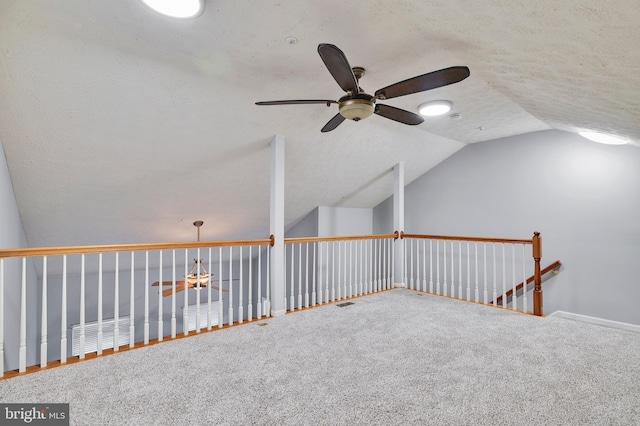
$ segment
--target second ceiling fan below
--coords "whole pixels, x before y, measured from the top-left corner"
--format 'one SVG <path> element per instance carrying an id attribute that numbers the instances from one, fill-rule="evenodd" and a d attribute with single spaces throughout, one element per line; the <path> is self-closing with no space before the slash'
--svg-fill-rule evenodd
<path id="1" fill-rule="evenodd" d="M 338 84 L 347 93 L 338 100 L 281 100 L 256 102 L 256 105 L 325 104 L 329 106 L 337 103 L 340 111 L 322 128 L 322 132 L 332 131 L 346 119 L 357 121 L 364 119 L 374 114 L 405 124 L 414 125 L 421 124 L 425 120 L 418 114 L 388 105 L 376 103 L 380 100 L 384 100 L 420 92 L 460 82 L 470 75 L 469 67 L 463 66 L 454 66 L 418 76 L 390 85 L 378 90 L 372 95 L 366 93 L 359 85 L 359 81 L 365 72 L 364 68 L 358 67 L 351 67 L 344 53 L 337 47 L 331 44 L 319 44 L 318 52 L 325 65 Z"/>

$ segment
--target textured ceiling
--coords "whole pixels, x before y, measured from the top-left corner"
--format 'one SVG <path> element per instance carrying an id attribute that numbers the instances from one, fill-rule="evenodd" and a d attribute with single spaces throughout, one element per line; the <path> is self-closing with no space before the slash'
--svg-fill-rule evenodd
<path id="1" fill-rule="evenodd" d="M 203 239 L 265 237 L 269 230 L 269 141 L 275 133 L 286 137 L 286 221 L 289 226 L 318 205 L 372 207 L 392 194 L 391 167 L 404 160 L 408 183 L 469 143 L 552 128 L 573 132 L 583 129 L 603 130 L 640 142 L 640 25 L 640 8 L 630 6 L 629 1 L 411 0 L 314 1 L 310 0 L 207 0 L 205 13 L 197 20 L 173 21 L 149 12 L 138 0 L 1 0 L 0 11 L 0 135 L 30 246 L 193 240 L 192 220 L 204 219 Z M 367 71 L 360 84 L 370 93 L 392 83 L 448 66 L 467 65 L 472 76 L 458 84 L 383 102 L 412 111 L 423 101 L 442 98 L 453 101 L 459 121 L 446 116 L 427 120 L 419 126 L 407 126 L 376 116 L 357 123 L 348 121 L 329 134 L 319 130 L 338 110 L 320 105 L 261 107 L 255 101 L 279 99 L 337 99 L 343 94 L 316 53 L 318 43 L 334 43 L 344 51 L 352 66 L 364 66 Z M 298 39 L 297 45 L 285 42 L 290 35 Z"/>

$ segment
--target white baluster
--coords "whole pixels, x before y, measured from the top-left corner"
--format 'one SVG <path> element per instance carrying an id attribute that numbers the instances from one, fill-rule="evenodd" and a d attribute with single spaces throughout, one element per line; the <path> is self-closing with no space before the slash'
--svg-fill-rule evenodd
<path id="1" fill-rule="evenodd" d="M 426 292 L 427 288 L 426 273 L 427 275 L 426 260 L 426 241 L 424 238 L 422 241 L 423 248 L 422 246 L 423 260 L 423 271 L 422 292 Z"/>
<path id="2" fill-rule="evenodd" d="M 391 252 L 391 270 L 390 281 L 391 279 L 390 286 L 391 288 L 395 287 L 395 245 L 394 240 L 390 240 Z"/>
<path id="3" fill-rule="evenodd" d="M 218 274 L 218 328 L 223 328 L 223 313 L 224 315 L 223 306 L 222 280 L 222 269 L 223 261 L 222 257 L 223 251 L 222 253 L 222 248 L 220 245 L 218 256 L 219 260 L 218 265 L 219 263 Z M 230 288 L 232 284 L 230 281 L 229 286 Z M 267 265 L 267 272 L 268 270 L 268 263 Z M 267 274 L 268 277 L 268 271 Z M 267 289 L 268 292 L 268 286 Z"/>
<path id="4" fill-rule="evenodd" d="M 479 300 L 479 279 L 478 272 L 479 268 L 478 259 L 478 241 L 474 242 L 475 254 L 475 297 L 474 299 L 477 303 Z"/>
<path id="5" fill-rule="evenodd" d="M 355 272 L 353 266 L 353 241 L 349 239 L 349 253 L 348 257 L 349 267 L 349 287 L 348 296 L 346 296 L 350 298 L 353 297 L 353 277 L 352 272 Z"/>
<path id="6" fill-rule="evenodd" d="M 502 303 L 502 307 L 505 308 L 507 307 L 506 283 L 507 278 L 506 277 L 506 265 L 505 244 L 503 243 L 501 244 L 502 248 L 502 281 L 503 286 Z"/>
<path id="7" fill-rule="evenodd" d="M 256 318 L 261 320 L 262 316 L 262 275 L 261 258 L 262 246 L 258 246 L 258 266 L 257 271 L 258 269 L 257 280 L 257 302 L 256 306 L 257 306 Z"/>
<path id="8" fill-rule="evenodd" d="M 4 377 L 5 368 L 4 361 L 4 297 L 4 259 L 0 257 L 0 377 Z"/>
<path id="9" fill-rule="evenodd" d="M 208 268 L 207 270 L 209 274 L 208 278 L 207 291 L 207 330 L 212 330 L 212 286 L 213 284 L 212 279 L 213 275 L 212 266 L 212 253 L 211 248 L 208 248 Z"/>
<path id="10" fill-rule="evenodd" d="M 202 263 L 201 253 L 201 249 L 198 247 L 196 250 L 196 257 L 197 261 L 196 266 L 196 280 L 195 284 L 196 294 L 196 302 L 195 311 L 196 309 L 195 318 L 195 332 L 200 334 L 201 328 L 201 288 L 202 290 L 201 281 L 202 268 L 201 261 Z"/>
<path id="11" fill-rule="evenodd" d="M 61 299 L 61 363 L 63 364 L 67 362 L 67 257 L 66 253 L 63 257 L 62 284 Z"/>
<path id="12" fill-rule="evenodd" d="M 378 276 L 377 285 L 378 291 L 382 291 L 382 282 L 383 270 L 382 265 L 383 261 L 382 244 L 382 240 L 377 240 L 378 248 Z"/>
<path id="13" fill-rule="evenodd" d="M 243 310 L 244 306 L 243 299 L 243 289 L 244 285 L 243 276 L 243 248 L 241 245 L 239 248 L 239 278 L 238 301 L 238 322 L 243 324 L 244 318 L 244 314 Z"/>
<path id="14" fill-rule="evenodd" d="M 114 352 L 119 351 L 119 254 L 117 251 L 115 254 L 115 261 L 114 300 L 114 325 L 113 344 L 113 348 Z"/>
<path id="15" fill-rule="evenodd" d="M 408 254 L 407 247 L 407 240 L 405 237 L 402 242 L 403 246 L 404 262 L 404 270 L 403 285 L 408 288 L 409 284 L 408 278 L 407 276 L 408 272 L 407 267 L 408 263 L 407 262 L 407 252 Z"/>
<path id="16" fill-rule="evenodd" d="M 85 294 L 85 254 L 81 254 L 81 271 L 80 302 L 80 326 L 79 349 L 79 358 L 84 360 L 85 356 L 85 311 L 86 307 Z M 116 271 L 117 274 L 117 268 Z M 117 307 L 117 301 L 116 304 Z"/>
<path id="17" fill-rule="evenodd" d="M 312 277 L 312 288 L 311 305 L 314 306 L 316 305 L 316 250 L 318 243 L 319 242 L 315 242 L 314 241 L 313 246 Z"/>
<path id="18" fill-rule="evenodd" d="M 525 244 L 523 244 L 522 247 L 522 263 L 523 291 L 523 305 L 522 310 L 525 312 L 529 311 L 528 310 L 527 295 L 527 280 L 526 276 L 525 257 L 526 259 L 525 250 Z"/>
<path id="19" fill-rule="evenodd" d="M 41 326 L 41 341 L 40 364 L 41 368 L 46 367 L 48 355 L 47 354 L 47 341 L 48 337 L 47 322 L 47 275 L 48 275 L 47 268 L 47 257 L 43 255 L 42 287 Z M 4 307 L 1 304 L 0 307 Z"/>
<path id="20" fill-rule="evenodd" d="M 233 281 L 232 252 L 232 246 L 230 246 L 229 249 L 229 293 L 228 324 L 231 325 L 233 324 L 233 284 L 232 286 Z"/>
<path id="21" fill-rule="evenodd" d="M 318 242 L 318 252 L 319 256 L 318 265 L 318 279 L 317 294 L 317 298 L 318 299 L 314 298 L 314 306 L 316 301 L 321 305 L 323 302 L 323 269 L 324 271 L 323 264 L 323 242 Z M 327 263 L 327 277 L 328 275 L 328 261 Z"/>
<path id="22" fill-rule="evenodd" d="M 253 314 L 252 293 L 252 289 L 253 283 L 252 276 L 253 278 L 252 269 L 252 246 L 249 246 L 249 255 L 248 260 L 249 276 L 248 295 L 247 318 L 248 322 L 253 320 Z"/>
<path id="23" fill-rule="evenodd" d="M 515 244 L 511 244 L 512 252 L 512 286 L 513 284 L 512 293 L 512 309 L 517 310 L 517 294 L 516 290 L 517 286 L 516 279 L 515 253 Z"/>
<path id="24" fill-rule="evenodd" d="M 387 241 L 388 240 L 385 239 L 381 240 L 382 250 L 382 275 L 383 279 L 382 284 L 382 289 L 387 289 L 388 287 L 387 271 L 388 267 L 388 250 Z"/>
<path id="25" fill-rule="evenodd" d="M 271 247 L 270 244 L 267 248 L 266 271 L 266 302 L 268 305 L 266 310 L 267 314 L 268 318 L 269 317 L 271 316 L 270 303 L 270 251 Z"/>
<path id="26" fill-rule="evenodd" d="M 337 277 L 338 281 L 337 292 L 337 296 L 338 300 L 342 300 L 342 285 L 343 281 L 341 280 L 342 274 L 342 257 L 343 259 L 342 250 L 342 241 L 338 241 L 338 259 L 337 257 L 338 265 L 338 273 Z"/>
<path id="27" fill-rule="evenodd" d="M 188 264 L 189 266 L 188 253 L 188 249 L 185 249 L 184 264 L 184 271 L 183 288 L 184 286 L 183 295 L 183 335 L 188 337 L 189 331 L 188 303 L 188 294 L 189 286 L 188 277 L 189 271 Z M 146 284 L 145 288 L 149 286 Z M 145 313 L 145 318 L 147 315 Z"/>
<path id="28" fill-rule="evenodd" d="M 415 288 L 414 273 L 414 247 L 413 240 L 409 239 L 408 242 L 410 250 L 410 265 L 409 279 L 410 281 L 409 286 L 410 290 Z"/>
<path id="29" fill-rule="evenodd" d="M 360 270 L 359 279 L 360 277 L 359 285 L 359 289 L 358 294 L 363 295 L 366 290 L 364 288 L 366 283 L 364 273 L 365 267 L 364 263 L 366 258 L 364 252 L 365 244 L 365 240 L 360 240 L 359 243 L 360 248 L 359 249 L 359 260 Z"/>
<path id="30" fill-rule="evenodd" d="M 432 244 L 433 240 L 429 240 L 429 292 L 433 294 L 433 261 Z"/>
<path id="31" fill-rule="evenodd" d="M 130 280 L 130 309 L 129 314 L 130 318 L 129 329 L 129 337 L 130 335 L 129 343 L 129 347 L 132 348 L 135 346 L 135 308 L 134 310 L 135 302 L 135 297 L 134 284 L 135 280 L 134 278 L 135 274 L 134 263 L 134 253 L 132 250 L 131 255 Z"/>
<path id="32" fill-rule="evenodd" d="M 149 321 L 149 258 L 149 252 L 145 250 L 145 264 L 144 307 L 144 334 L 143 341 L 144 345 L 149 344 L 149 330 L 150 326 Z M 118 270 L 118 253 L 116 253 L 116 274 Z M 117 343 L 116 337 L 114 332 L 114 350 Z M 115 319 L 115 326 L 117 330 L 118 321 L 117 316 Z M 117 274 L 116 277 L 116 288 L 118 287 L 117 278 Z M 187 279 L 185 275 L 185 284 Z M 114 308 L 115 311 L 118 308 Z"/>
<path id="33" fill-rule="evenodd" d="M 26 320 L 27 314 L 26 310 L 27 305 L 26 300 L 26 257 L 22 257 L 22 264 L 21 287 L 20 317 L 19 351 L 19 372 L 25 372 L 26 370 L 27 347 L 26 346 Z"/>
<path id="34" fill-rule="evenodd" d="M 468 240 L 466 244 L 467 248 L 467 285 L 466 300 L 469 301 L 471 300 L 471 278 L 470 259 L 471 255 L 470 250 L 470 243 Z"/>
<path id="35" fill-rule="evenodd" d="M 302 307 L 302 247 L 302 243 L 299 243 L 298 248 L 299 248 L 298 253 L 298 287 L 297 304 L 299 311 Z"/>
<path id="36" fill-rule="evenodd" d="M 440 291 L 440 272 L 439 251 L 439 240 L 436 240 L 436 294 L 441 294 Z"/>
<path id="37" fill-rule="evenodd" d="M 332 265 L 332 271 L 331 278 L 332 276 L 331 285 L 331 301 L 335 301 L 336 300 L 335 295 L 336 297 L 335 290 L 335 241 L 332 241 L 332 251 L 331 255 L 332 257 L 331 261 Z"/>
<path id="38" fill-rule="evenodd" d="M 294 293 L 295 289 L 294 270 L 295 263 L 294 265 L 295 244 L 293 243 L 289 245 L 291 249 L 290 264 L 290 291 L 289 310 L 292 311 L 295 309 L 295 297 Z"/>
<path id="39" fill-rule="evenodd" d="M 304 303 L 304 307 L 307 308 L 309 307 L 309 252 L 309 244 L 310 243 L 306 242 L 305 247 L 305 286 Z"/>
<path id="40" fill-rule="evenodd" d="M 371 267 L 372 265 L 371 272 L 371 292 L 375 293 L 378 289 L 378 284 L 377 276 L 378 268 L 377 264 L 378 262 L 377 249 L 378 247 L 377 240 L 371 240 Z"/>
<path id="41" fill-rule="evenodd" d="M 463 298 L 462 285 L 462 246 L 461 241 L 458 241 L 459 260 L 458 265 L 458 278 L 459 282 L 458 289 L 458 298 L 461 299 Z"/>
<path id="42" fill-rule="evenodd" d="M 370 244 L 371 240 L 365 240 L 364 243 L 365 247 L 363 248 L 365 249 L 363 254 L 364 258 L 364 272 L 365 270 L 364 279 L 364 292 L 368 294 L 370 291 L 371 286 L 370 283 L 371 272 L 370 269 L 371 265 L 370 254 Z"/>
<path id="43" fill-rule="evenodd" d="M 97 355 L 102 355 L 103 323 L 103 289 L 102 274 L 103 270 L 102 257 L 102 253 L 99 253 L 98 276 L 98 314 L 97 323 L 98 327 L 97 336 Z M 44 273 L 43 276 L 44 279 Z"/>
<path id="44" fill-rule="evenodd" d="M 483 242 L 483 266 L 484 282 L 483 280 L 484 286 L 484 304 L 488 304 L 488 290 L 487 269 L 487 262 L 486 247 L 486 243 Z"/>
<path id="45" fill-rule="evenodd" d="M 171 310 L 171 337 L 172 339 L 176 338 L 177 334 L 177 329 L 176 306 L 176 252 L 174 248 L 172 251 L 172 281 Z M 133 270 L 133 252 L 132 254 L 132 272 Z M 187 291 L 186 289 L 183 291 Z M 132 281 L 133 284 L 133 278 Z"/>
<path id="46" fill-rule="evenodd" d="M 493 261 L 493 291 L 493 295 L 492 299 L 493 301 L 493 305 L 496 306 L 497 294 L 497 276 L 496 255 L 496 242 L 492 243 Z"/>
<path id="47" fill-rule="evenodd" d="M 447 270 L 447 242 L 445 239 L 443 242 L 444 247 L 443 250 L 443 296 L 447 296 L 448 291 Z"/>
<path id="48" fill-rule="evenodd" d="M 162 293 L 161 288 L 162 290 L 163 276 L 163 252 L 161 249 L 159 252 L 159 285 L 158 290 L 159 288 L 158 295 L 158 321 L 157 325 L 158 329 L 157 334 L 157 338 L 159 342 L 163 340 L 163 310 Z"/>
<path id="49" fill-rule="evenodd" d="M 451 297 L 455 297 L 455 267 L 454 262 L 455 256 L 454 241 L 451 241 L 451 282 L 450 293 Z"/>

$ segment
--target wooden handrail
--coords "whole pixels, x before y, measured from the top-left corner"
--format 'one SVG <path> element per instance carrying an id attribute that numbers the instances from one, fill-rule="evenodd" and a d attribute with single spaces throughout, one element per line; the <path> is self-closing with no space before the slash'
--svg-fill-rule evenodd
<path id="1" fill-rule="evenodd" d="M 391 234 L 374 234 L 370 235 L 350 236 L 342 236 L 320 237 L 301 237 L 285 238 L 284 241 L 286 243 L 299 243 L 312 242 L 335 241 L 342 241 L 365 240 L 393 238 L 397 239 L 399 235 L 397 231 Z"/>
<path id="2" fill-rule="evenodd" d="M 242 246 L 253 245 L 273 245 L 274 238 L 272 236 L 267 239 L 230 240 L 210 241 L 188 242 L 176 242 L 154 243 L 132 244 L 106 245 L 71 246 L 49 247 L 20 248 L 12 249 L 0 249 L 0 258 L 59 255 L 70 254 L 80 254 L 106 252 L 120 252 L 148 250 L 156 250 L 190 248 Z"/>
<path id="3" fill-rule="evenodd" d="M 424 239 L 445 240 L 464 241 L 483 242 L 506 243 L 527 244 L 532 244 L 532 239 L 511 239 L 501 238 L 483 237 L 461 236 L 450 236 L 436 235 L 414 234 L 409 234 L 402 232 L 400 234 L 400 238 L 411 238 Z"/>
<path id="4" fill-rule="evenodd" d="M 553 270 L 557 269 L 561 264 L 561 260 L 557 260 L 540 271 L 540 275 L 543 276 Z M 534 281 L 534 275 L 531 276 L 526 279 L 526 286 L 527 285 Z M 522 281 L 516 287 L 516 292 L 522 289 L 525 285 Z M 503 295 L 500 295 L 496 300 L 495 305 L 499 305 L 503 298 Z M 511 289 L 506 292 L 507 298 L 513 294 L 513 289 Z M 489 303 L 493 304 L 493 300 Z"/>

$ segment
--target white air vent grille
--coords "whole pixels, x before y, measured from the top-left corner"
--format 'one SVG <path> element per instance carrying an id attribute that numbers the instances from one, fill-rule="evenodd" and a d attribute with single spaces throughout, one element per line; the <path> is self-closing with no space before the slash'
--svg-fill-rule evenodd
<path id="1" fill-rule="evenodd" d="M 196 321 L 197 305 L 188 305 L 188 317 L 189 331 L 196 329 Z M 208 302 L 200 303 L 200 329 L 207 329 L 207 320 Z M 218 323 L 218 301 L 211 301 L 211 322 L 212 326 L 217 325 Z"/>
<path id="2" fill-rule="evenodd" d="M 85 337 L 85 354 L 93 352 L 97 352 L 97 347 L 98 321 L 85 323 L 84 329 Z M 116 321 L 112 318 L 102 320 L 102 349 L 113 348 L 114 325 Z M 126 317 L 120 317 L 118 321 L 118 335 L 119 346 L 125 345 L 129 344 L 129 327 L 130 319 L 127 315 Z M 79 356 L 80 324 L 72 325 L 72 356 Z"/>

